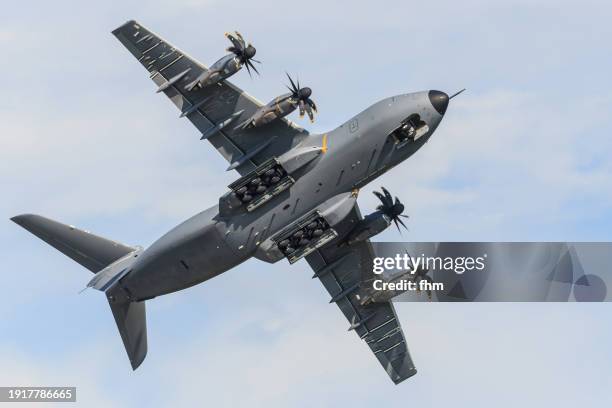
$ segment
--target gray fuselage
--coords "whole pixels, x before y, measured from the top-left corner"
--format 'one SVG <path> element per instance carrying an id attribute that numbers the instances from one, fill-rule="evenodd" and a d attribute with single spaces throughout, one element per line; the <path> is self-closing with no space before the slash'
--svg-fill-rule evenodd
<path id="1" fill-rule="evenodd" d="M 445 112 L 448 101 L 447 95 L 437 91 L 423 92 L 399 95 L 379 101 L 332 131 L 324 134 L 308 135 L 299 146 L 326 146 L 325 152 L 303 168 L 295 176 L 295 183 L 287 190 L 255 210 L 223 217 L 219 213 L 217 204 L 183 222 L 163 236 L 143 252 L 128 274 L 120 282 L 120 287 L 131 299 L 140 300 L 147 299 L 179 290 L 198 284 L 226 271 L 252 257 L 271 262 L 261 252 L 260 245 L 264 240 L 306 214 L 314 210 L 326 200 L 339 194 L 359 189 L 413 154 L 426 143 L 436 129 Z M 427 131 L 417 139 L 403 143 L 391 135 L 407 118 L 417 113 L 428 126 Z"/>

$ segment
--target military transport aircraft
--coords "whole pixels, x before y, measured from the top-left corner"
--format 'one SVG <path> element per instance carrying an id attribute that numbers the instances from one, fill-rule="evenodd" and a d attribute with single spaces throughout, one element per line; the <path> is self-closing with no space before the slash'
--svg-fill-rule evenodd
<path id="1" fill-rule="evenodd" d="M 239 177 L 217 203 L 174 228 L 146 249 L 125 245 L 37 215 L 27 214 L 16 216 L 12 220 L 96 274 L 86 286 L 105 292 L 133 369 L 142 364 L 147 352 L 145 301 L 201 283 L 253 257 L 271 264 L 285 258 L 291 264 L 304 257 L 331 297 L 330 303 L 335 303 L 349 321 L 349 327 L 367 344 L 393 381 L 398 383 L 416 373 L 399 321 L 389 297 L 375 296 L 362 285 L 372 271 L 374 252 L 369 238 L 400 220 L 404 205 L 385 190 L 379 196 L 382 204 L 372 214 L 362 217 L 356 202 L 359 189 L 412 155 L 427 142 L 443 118 L 450 99 L 447 94 L 434 90 L 398 95 L 381 100 L 328 133 L 311 134 L 283 117 L 297 108 L 310 114 L 316 109 L 309 88 L 301 88 L 290 79 L 290 93 L 265 106 L 226 80 L 243 66 L 254 68 L 251 63 L 256 48 L 245 42 L 240 34 L 225 34 L 232 43 L 229 54 L 218 61 L 209 69 L 135 21 L 130 21 L 113 31 L 114 35 L 148 71 L 159 92 L 163 92 L 196 128 L 229 163 L 227 170 L 235 170 Z M 274 108 L 282 102 L 282 110 Z"/>

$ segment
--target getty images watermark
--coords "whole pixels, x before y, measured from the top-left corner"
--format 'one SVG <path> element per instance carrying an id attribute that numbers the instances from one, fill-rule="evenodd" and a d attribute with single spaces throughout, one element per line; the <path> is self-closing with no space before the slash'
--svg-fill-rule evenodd
<path id="1" fill-rule="evenodd" d="M 367 300 L 386 302 L 392 299 L 396 301 L 419 302 L 424 300 L 418 292 L 425 292 L 432 301 L 449 302 L 612 302 L 612 291 L 608 290 L 612 285 L 612 242 L 411 242 L 372 242 L 373 256 L 367 268 L 361 268 L 361 291 Z"/>
<path id="2" fill-rule="evenodd" d="M 424 291 L 428 292 L 444 290 L 444 284 L 440 282 L 433 282 L 428 273 L 432 271 L 451 271 L 459 275 L 472 271 L 483 271 L 486 267 L 487 254 L 475 257 L 471 256 L 459 257 L 426 256 L 425 254 L 415 257 L 406 253 L 397 254 L 393 257 L 374 257 L 372 271 L 376 278 L 372 282 L 372 289 L 379 291 Z"/>

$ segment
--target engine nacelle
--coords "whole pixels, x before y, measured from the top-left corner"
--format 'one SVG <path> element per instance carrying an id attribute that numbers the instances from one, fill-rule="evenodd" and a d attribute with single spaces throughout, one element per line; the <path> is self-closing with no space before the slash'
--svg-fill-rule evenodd
<path id="1" fill-rule="evenodd" d="M 375 213 L 369 214 L 362 219 L 349 234 L 345 242 L 349 245 L 366 240 L 378 234 L 390 226 L 392 220 L 380 211 L 376 211 Z"/>
<path id="2" fill-rule="evenodd" d="M 285 97 L 278 97 L 266 105 L 259 108 L 250 118 L 243 122 L 240 126 L 244 128 L 250 128 L 263 126 L 273 121 L 284 117 L 293 112 L 297 108 L 297 104 L 292 99 Z"/>
<path id="3" fill-rule="evenodd" d="M 204 88 L 218 83 L 228 78 L 236 73 L 241 69 L 243 65 L 238 57 L 233 54 L 228 54 L 220 59 L 211 66 L 208 70 L 204 70 L 197 78 L 185 86 L 185 90 L 190 91 L 196 88 Z"/>

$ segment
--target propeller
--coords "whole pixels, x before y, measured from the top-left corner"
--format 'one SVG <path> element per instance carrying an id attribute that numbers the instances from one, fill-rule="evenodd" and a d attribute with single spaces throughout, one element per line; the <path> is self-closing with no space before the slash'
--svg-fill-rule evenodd
<path id="1" fill-rule="evenodd" d="M 396 196 L 394 201 L 391 195 L 388 190 L 383 187 L 381 187 L 383 193 L 374 190 L 374 194 L 382 202 L 377 208 L 378 211 L 380 211 L 391 220 L 394 222 L 401 235 L 400 223 L 406 230 L 408 229 L 400 217 L 409 218 L 408 216 L 402 214 L 404 210 L 404 206 Z"/>
<path id="2" fill-rule="evenodd" d="M 315 121 L 314 120 L 314 113 L 317 113 L 317 108 L 315 103 L 310 97 L 313 91 L 308 87 L 300 88 L 299 79 L 297 81 L 297 86 L 296 84 L 289 75 L 290 74 L 286 73 L 291 85 L 286 87 L 291 91 L 292 95 L 289 97 L 292 99 L 298 104 L 300 117 L 303 117 L 306 112 L 311 122 Z"/>
<path id="3" fill-rule="evenodd" d="M 261 63 L 260 61 L 253 59 L 256 53 L 256 48 L 249 43 L 247 44 L 240 33 L 236 31 L 235 33 L 225 33 L 226 37 L 232 42 L 232 46 L 228 47 L 227 51 L 234 53 L 239 59 L 241 63 L 245 65 L 250 76 L 252 77 L 251 70 L 252 68 L 258 75 L 259 73 L 253 64 L 253 62 Z"/>

